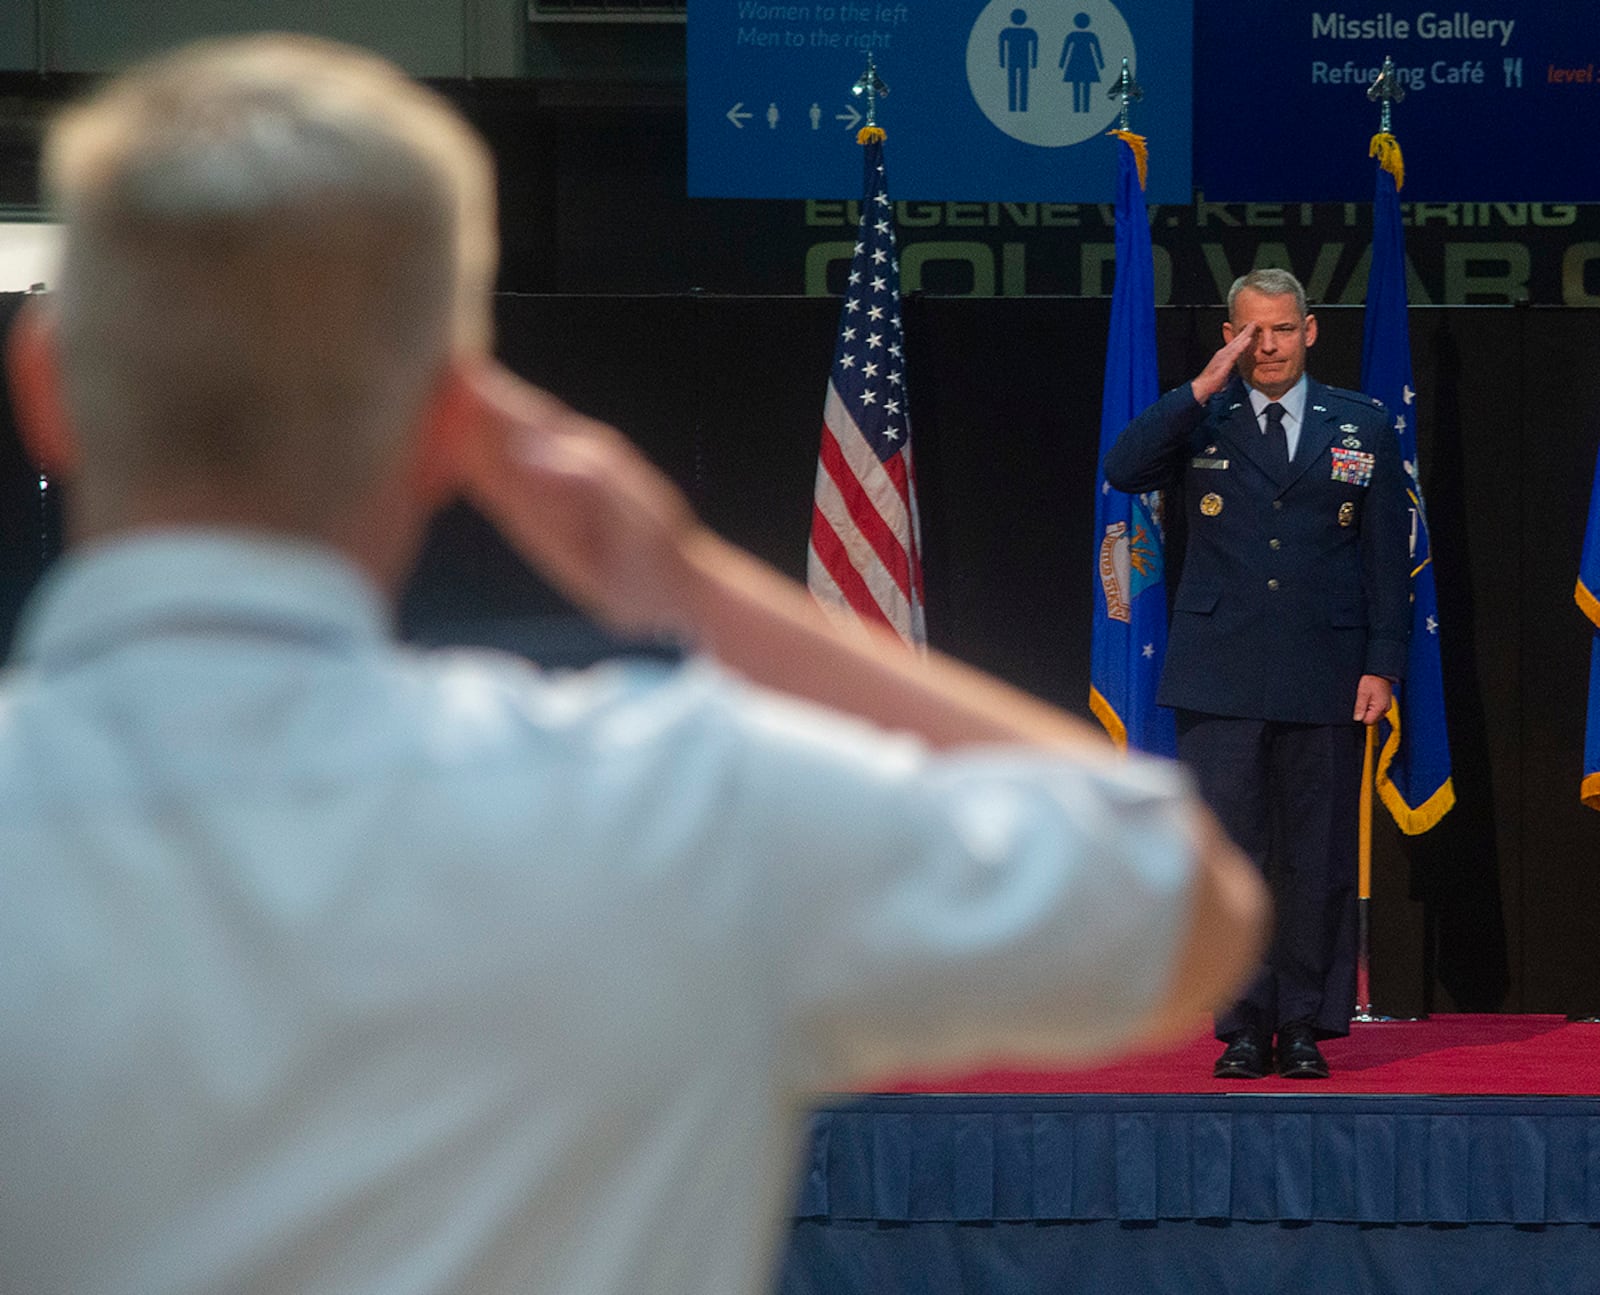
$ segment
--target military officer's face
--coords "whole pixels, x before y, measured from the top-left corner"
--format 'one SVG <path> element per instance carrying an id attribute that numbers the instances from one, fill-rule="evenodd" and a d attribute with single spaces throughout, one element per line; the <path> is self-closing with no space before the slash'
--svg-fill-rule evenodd
<path id="1" fill-rule="evenodd" d="M 1300 315 L 1293 293 L 1270 295 L 1251 289 L 1245 289 L 1236 294 L 1231 321 L 1223 325 L 1224 338 L 1230 342 L 1248 325 L 1254 325 L 1253 344 L 1239 355 L 1235 365 L 1246 383 L 1273 399 L 1280 397 L 1297 383 L 1306 368 L 1306 351 L 1316 340 L 1316 321 L 1312 314 Z"/>

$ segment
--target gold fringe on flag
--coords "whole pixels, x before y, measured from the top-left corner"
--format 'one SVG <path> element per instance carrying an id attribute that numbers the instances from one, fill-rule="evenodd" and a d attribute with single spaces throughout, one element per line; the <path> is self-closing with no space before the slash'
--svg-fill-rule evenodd
<path id="1" fill-rule="evenodd" d="M 1381 168 L 1389 172 L 1394 178 L 1397 192 L 1403 187 L 1404 177 L 1404 163 L 1401 148 L 1395 136 L 1387 132 L 1380 132 L 1372 137 L 1369 147 L 1369 157 L 1376 157 Z"/>
<path id="2" fill-rule="evenodd" d="M 1596 630 L 1600 630 L 1600 596 L 1588 589 L 1581 578 L 1576 583 L 1574 595 L 1576 604 L 1585 615 L 1594 623 Z"/>
<path id="3" fill-rule="evenodd" d="M 858 145 L 865 146 L 871 143 L 882 143 L 886 138 L 886 133 L 882 128 L 875 126 L 863 126 L 856 136 Z"/>
<path id="4" fill-rule="evenodd" d="M 1392 700 L 1386 715 L 1390 730 L 1378 755 L 1375 781 L 1378 794 L 1402 832 L 1407 835 L 1420 835 L 1432 829 L 1457 802 L 1452 778 L 1448 778 L 1425 802 L 1414 808 L 1409 806 L 1389 776 L 1389 769 L 1398 755 L 1402 739 L 1399 703 Z M 1360 897 L 1370 897 L 1369 889 L 1361 889 Z M 1368 727 L 1369 743 L 1376 727 Z M 1369 794 L 1364 785 L 1363 796 Z M 1366 782 L 1375 780 L 1369 775 Z"/>
<path id="5" fill-rule="evenodd" d="M 1090 708 L 1095 717 L 1099 720 L 1118 751 L 1126 752 L 1128 745 L 1126 726 L 1113 707 L 1092 684 L 1090 690 Z"/>
<path id="6" fill-rule="evenodd" d="M 1148 147 L 1146 138 L 1130 131 L 1115 129 L 1106 133 L 1127 143 L 1134 154 L 1141 190 L 1147 188 Z"/>

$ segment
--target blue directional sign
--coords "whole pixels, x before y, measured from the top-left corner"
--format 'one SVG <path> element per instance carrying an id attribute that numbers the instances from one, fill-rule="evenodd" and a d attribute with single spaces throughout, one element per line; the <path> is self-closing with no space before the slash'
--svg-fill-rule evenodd
<path id="1" fill-rule="evenodd" d="M 1408 0 L 1348 0 L 1330 5 L 1264 4 L 1259 0 L 1205 0 L 1196 18 L 1195 178 L 1209 201 L 1370 201 L 1373 170 L 1364 146 L 1379 124 L 1379 109 L 1364 96 L 1387 56 L 1393 59 L 1406 98 L 1393 109 L 1393 125 L 1406 156 L 1405 201 L 1600 202 L 1600 80 L 1600 17 L 1592 0 L 1492 0 L 1491 4 Z"/>
<path id="2" fill-rule="evenodd" d="M 1193 0 L 794 0 L 688 0 L 688 192 L 696 197 L 851 198 L 861 194 L 861 160 L 855 137 L 867 105 L 851 92 L 871 53 L 890 92 L 878 105 L 878 123 L 888 131 L 892 196 L 915 201 L 1106 202 L 1115 188 L 1116 147 L 1104 134 L 1118 122 L 1119 102 L 1107 92 L 1118 82 L 1124 57 L 1145 96 L 1133 109 L 1132 128 L 1151 139 L 1149 197 L 1154 202 L 1187 203 L 1191 200 L 1190 153 Z"/>

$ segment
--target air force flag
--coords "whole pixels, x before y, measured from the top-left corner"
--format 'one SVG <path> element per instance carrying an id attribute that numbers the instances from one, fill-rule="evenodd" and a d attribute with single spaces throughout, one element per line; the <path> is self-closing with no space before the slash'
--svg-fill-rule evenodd
<path id="1" fill-rule="evenodd" d="M 1161 495 L 1129 495 L 1109 487 L 1100 468 L 1097 478 L 1090 707 L 1117 745 L 1169 756 L 1177 754 L 1173 713 L 1156 705 L 1155 698 L 1166 648 L 1167 630 Z M 1116 203 L 1116 266 L 1102 403 L 1100 463 L 1127 423 L 1158 398 L 1155 347 L 1154 274 L 1143 180 L 1145 145 L 1142 137 L 1114 131 L 1118 137 L 1119 163 Z"/>
<path id="2" fill-rule="evenodd" d="M 1382 401 L 1394 416 L 1412 510 L 1412 629 L 1405 677 L 1379 729 L 1382 740 L 1376 775 L 1377 792 L 1403 832 L 1416 835 L 1431 829 L 1455 803 L 1442 680 L 1437 601 L 1430 540 L 1418 465 L 1415 397 L 1409 342 L 1405 254 L 1397 185 L 1400 153 L 1391 136 L 1380 135 L 1373 143 L 1380 160 L 1377 165 L 1372 257 L 1365 309 L 1361 391 Z"/>

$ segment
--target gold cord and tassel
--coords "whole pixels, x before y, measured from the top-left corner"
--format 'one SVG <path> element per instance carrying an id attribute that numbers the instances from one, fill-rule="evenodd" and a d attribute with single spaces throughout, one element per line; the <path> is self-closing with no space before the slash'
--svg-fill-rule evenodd
<path id="1" fill-rule="evenodd" d="M 1148 154 L 1147 138 L 1133 132 L 1120 129 L 1115 129 L 1106 133 L 1125 142 L 1133 152 L 1136 164 L 1141 190 L 1147 188 Z"/>
<path id="2" fill-rule="evenodd" d="M 1380 167 L 1390 173 L 1394 178 L 1397 192 L 1403 187 L 1404 177 L 1404 162 L 1400 144 L 1394 135 L 1385 131 L 1373 136 L 1369 146 L 1369 157 L 1377 158 Z"/>

